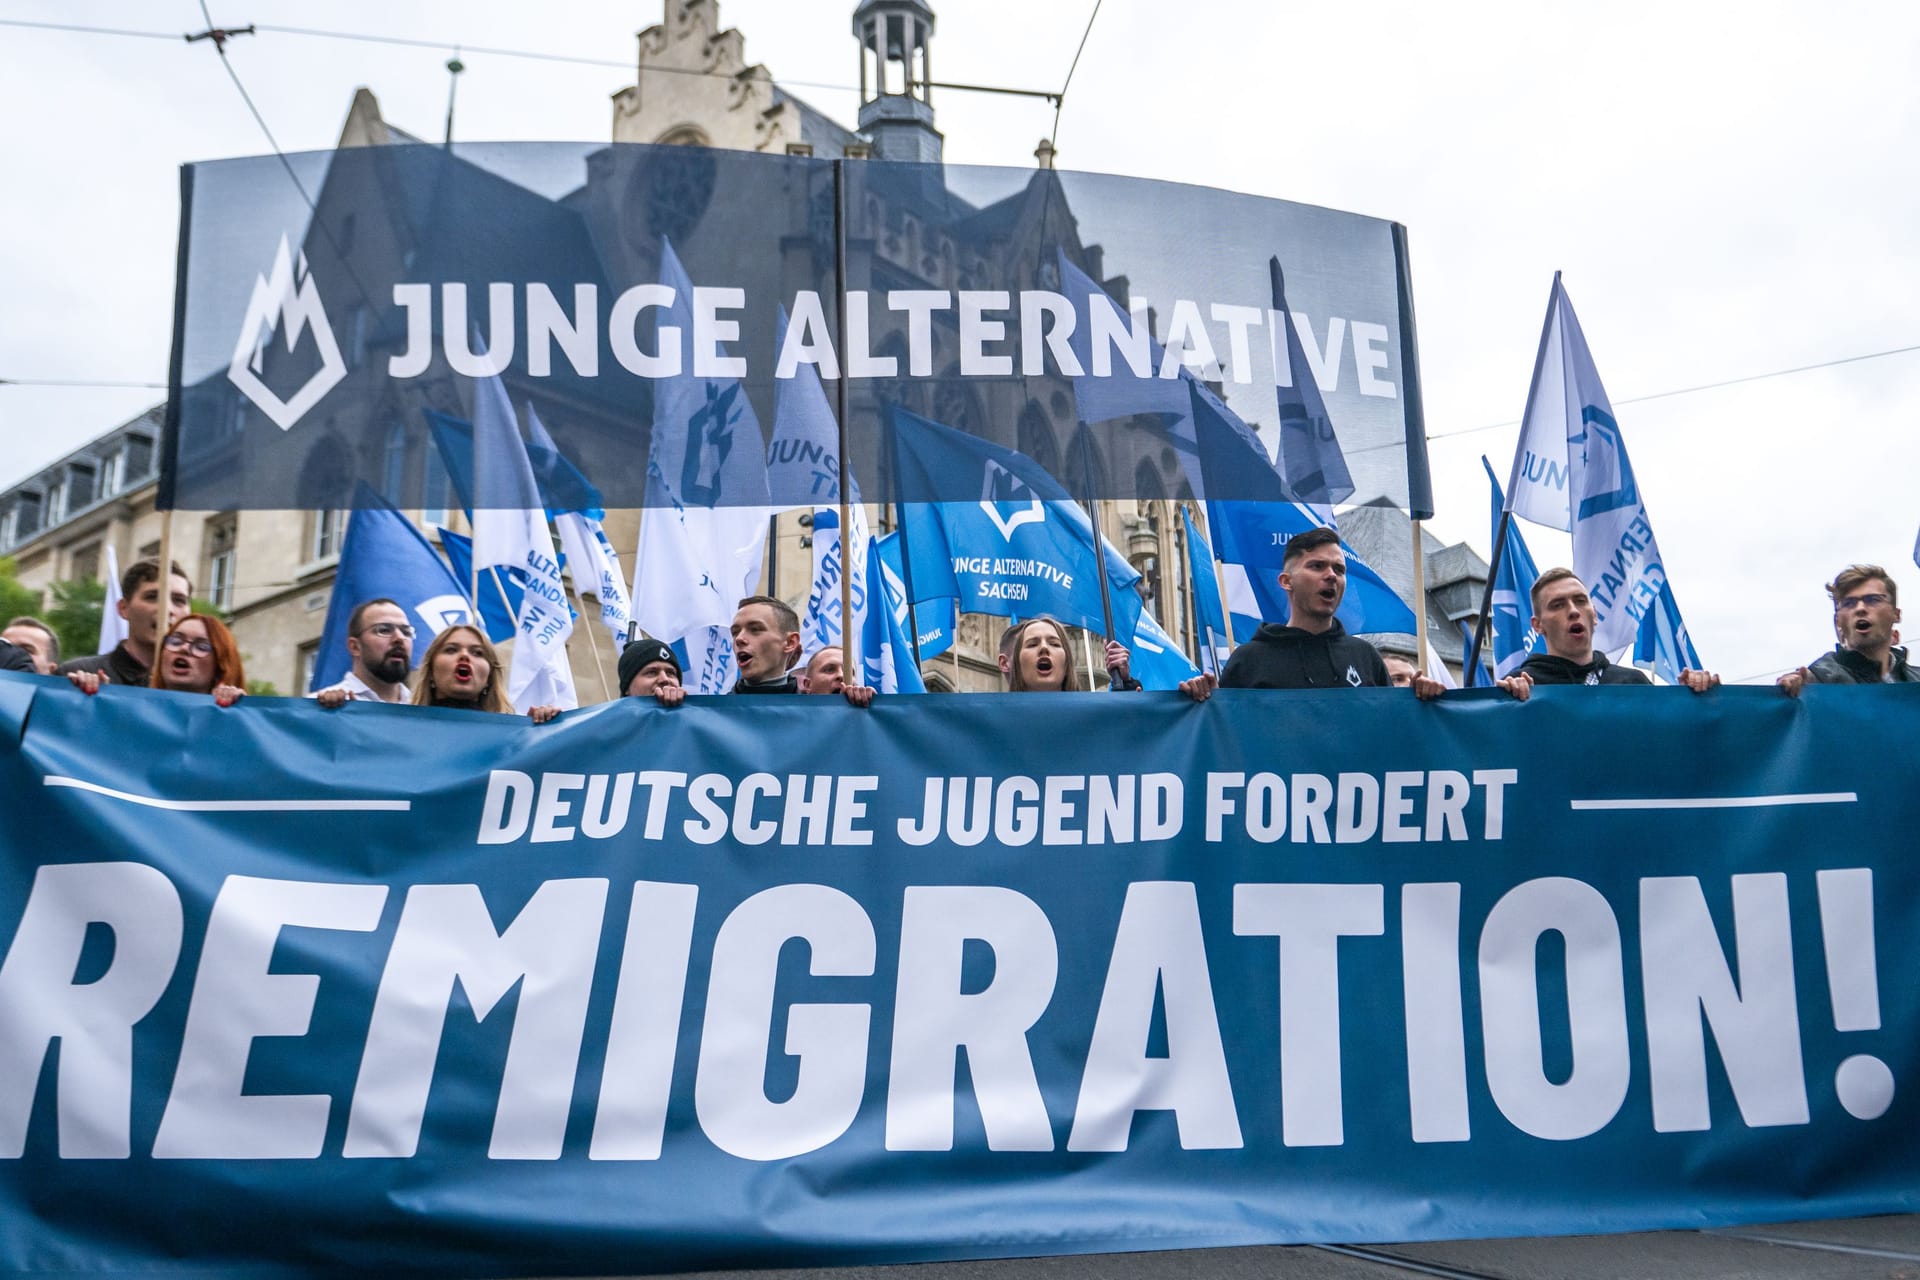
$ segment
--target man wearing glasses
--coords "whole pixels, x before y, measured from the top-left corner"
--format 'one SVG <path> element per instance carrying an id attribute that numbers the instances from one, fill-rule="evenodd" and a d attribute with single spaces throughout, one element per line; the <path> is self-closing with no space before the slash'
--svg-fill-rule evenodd
<path id="1" fill-rule="evenodd" d="M 1853 565 L 1841 572 L 1826 588 L 1835 608 L 1834 624 L 1838 642 L 1833 651 L 1779 678 L 1777 685 L 1790 696 L 1796 696 L 1807 683 L 1851 684 L 1920 682 L 1920 675 L 1908 664 L 1907 651 L 1894 643 L 1901 615 L 1897 605 L 1897 588 L 1885 569 L 1876 565 Z"/>
<path id="2" fill-rule="evenodd" d="M 334 708 L 350 700 L 377 701 L 398 704 L 408 703 L 411 697 L 406 682 L 412 667 L 412 647 L 415 631 L 405 610 L 394 601 L 381 598 L 360 603 L 350 616 L 346 643 L 353 665 L 342 681 L 313 695 L 322 707 Z"/>

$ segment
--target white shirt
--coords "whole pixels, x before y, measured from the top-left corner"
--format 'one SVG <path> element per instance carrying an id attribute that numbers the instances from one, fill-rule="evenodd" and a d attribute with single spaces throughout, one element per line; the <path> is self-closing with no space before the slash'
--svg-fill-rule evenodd
<path id="1" fill-rule="evenodd" d="M 378 701 L 397 705 L 410 703 L 411 696 L 403 682 L 398 688 L 398 697 L 384 698 L 350 669 L 344 678 L 329 689 L 346 691 L 355 700 Z M 316 691 L 313 696 L 329 690 Z"/>

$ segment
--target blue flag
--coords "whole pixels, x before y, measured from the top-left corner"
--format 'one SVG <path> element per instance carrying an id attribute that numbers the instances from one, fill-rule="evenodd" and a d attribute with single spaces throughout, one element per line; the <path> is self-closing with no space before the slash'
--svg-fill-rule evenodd
<path id="1" fill-rule="evenodd" d="M 909 613 L 905 585 L 894 568 L 890 567 L 882 545 L 899 541 L 898 531 L 883 538 L 868 540 L 866 577 L 869 587 L 863 608 L 860 656 L 864 683 L 883 693 L 925 693 L 925 685 L 914 659 L 913 642 L 907 627 Z M 898 561 L 897 546 L 893 558 Z"/>
<path id="2" fill-rule="evenodd" d="M 1141 576 L 1115 549 L 1096 535 L 1086 513 L 1058 481 L 1026 455 L 959 432 L 896 407 L 890 410 L 895 442 L 896 483 L 903 496 L 902 515 L 908 587 L 916 595 L 956 597 L 962 610 L 1013 617 L 1047 614 L 1094 631 L 1105 631 L 1098 565 L 1104 565 L 1116 638 L 1133 635 L 1143 603 L 1134 587 Z M 976 503 L 941 503 L 926 500 L 966 473 L 979 476 L 982 499 Z"/>
<path id="3" fill-rule="evenodd" d="M 1660 679 L 1670 684 L 1677 683 L 1681 672 L 1703 668 L 1680 614 L 1670 581 L 1663 585 L 1653 607 L 1649 609 L 1637 634 L 1633 659 L 1635 665 L 1652 668 Z"/>
<path id="4" fill-rule="evenodd" d="M 1465 662 L 1466 655 L 1471 653 L 1474 634 L 1474 622 L 1470 619 L 1461 619 L 1458 624 L 1463 640 L 1463 671 L 1461 685 L 1466 688 L 1490 687 L 1496 682 L 1484 660 L 1469 666 Z"/>
<path id="5" fill-rule="evenodd" d="M 1183 506 L 1182 515 L 1187 545 L 1192 595 L 1199 638 L 1198 646 L 1202 665 L 1217 674 L 1230 647 L 1224 612 L 1211 545 L 1195 526 L 1189 509 Z"/>
<path id="6" fill-rule="evenodd" d="M 1151 613 L 1143 610 L 1129 646 L 1131 676 L 1149 690 L 1172 690 L 1181 682 L 1201 673 L 1160 625 Z"/>
<path id="7" fill-rule="evenodd" d="M 604 501 L 596 487 L 542 433 L 524 443 L 544 505 L 550 515 L 577 513 L 595 520 L 604 520 Z M 473 507 L 473 426 L 468 421 L 429 409 L 424 411 L 429 430 L 463 511 L 471 518 Z"/>
<path id="8" fill-rule="evenodd" d="M 1287 541 L 1296 534 L 1326 525 L 1327 513 L 1313 511 L 1287 497 L 1286 486 L 1250 429 L 1197 382 L 1191 392 L 1197 453 L 1203 475 L 1234 476 L 1237 492 L 1271 492 L 1269 501 L 1209 501 L 1208 518 L 1216 555 L 1225 562 L 1244 566 L 1264 621 L 1285 623 L 1291 611 L 1277 581 Z M 1416 629 L 1412 610 L 1383 578 L 1343 542 L 1348 568 L 1346 592 L 1337 616 L 1350 633 L 1411 633 Z"/>
<path id="9" fill-rule="evenodd" d="M 417 631 L 415 655 L 424 651 L 427 641 L 445 627 L 468 621 L 471 611 L 464 586 L 407 518 L 369 492 L 362 495 L 347 525 L 314 669 L 311 691 L 329 687 L 342 679 L 352 667 L 346 647 L 348 621 L 355 607 L 369 599 L 386 598 L 399 602 Z"/>
<path id="10" fill-rule="evenodd" d="M 1545 638 L 1531 626 L 1531 590 L 1539 573 L 1516 520 L 1508 520 L 1492 590 L 1487 637 L 1482 648 L 1489 657 L 1492 670 L 1503 678 L 1514 673 L 1530 654 L 1545 652 Z M 1505 504 L 1503 492 L 1488 460 L 1482 457 L 1492 490 L 1493 537 L 1498 538 Z"/>
<path id="11" fill-rule="evenodd" d="M 957 602 L 953 597 L 927 596 L 913 597 L 910 621 L 917 624 L 919 657 L 924 661 L 945 653 L 953 646 L 957 625 Z M 903 600 L 908 598 L 898 533 L 874 540 L 893 592 Z"/>
<path id="12" fill-rule="evenodd" d="M 1289 499 L 1325 509 L 1329 515 L 1333 506 L 1351 496 L 1356 489 L 1298 333 L 1303 321 L 1292 317 L 1285 301 L 1283 274 L 1277 256 L 1269 262 L 1275 334 L 1284 328 L 1287 359 L 1283 370 L 1276 359 L 1276 380 L 1286 379 L 1276 388 L 1280 423 L 1280 470 Z"/>
<path id="13" fill-rule="evenodd" d="M 524 595 L 524 572 L 510 567 L 499 567 L 497 581 L 493 573 L 482 572 L 479 581 L 481 618 L 489 639 L 497 643 L 511 639 L 517 631 L 517 617 Z M 472 560 L 471 539 L 440 527 L 439 534 L 452 572 L 459 581 L 462 598 L 466 598 L 466 584 L 472 580 Z"/>

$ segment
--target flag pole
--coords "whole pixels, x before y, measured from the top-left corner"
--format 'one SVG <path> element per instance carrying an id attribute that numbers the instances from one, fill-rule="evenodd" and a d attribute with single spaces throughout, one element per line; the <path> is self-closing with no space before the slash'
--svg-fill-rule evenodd
<path id="1" fill-rule="evenodd" d="M 1477 670 L 1490 616 L 1491 599 L 1501 567 L 1505 544 L 1512 518 L 1511 512 L 1503 509 L 1498 523 L 1482 600 L 1477 616 L 1473 639 L 1467 657 L 1463 675 Z"/>
<path id="2" fill-rule="evenodd" d="M 1429 657 L 1428 616 L 1426 605 L 1426 578 L 1421 519 L 1411 518 L 1410 525 L 1412 538 L 1414 605 L 1419 671 L 1424 674 L 1428 669 Z"/>
<path id="3" fill-rule="evenodd" d="M 921 662 L 920 641 L 912 582 L 909 552 L 903 506 L 897 501 L 893 504 L 896 528 L 899 534 L 904 586 L 906 587 L 909 629 L 916 668 Z M 871 581 L 868 585 L 869 608 L 873 608 L 872 593 L 877 588 Z M 896 466 L 894 483 L 898 486 L 898 470 Z"/>
<path id="4" fill-rule="evenodd" d="M 832 160 L 835 249 L 836 345 L 841 365 L 836 379 L 837 437 L 836 470 L 841 564 L 840 581 L 842 669 L 858 678 L 861 673 L 858 630 L 852 623 L 849 486 L 847 480 L 848 432 L 847 261 L 845 158 Z M 918 665 L 918 635 L 915 627 L 915 658 Z"/>
<path id="5" fill-rule="evenodd" d="M 598 628 L 590 621 L 587 637 L 587 644 L 591 654 L 603 695 L 603 701 L 614 701 L 614 696 L 611 692 L 604 663 L 593 634 Z M 585 592 L 579 592 L 582 604 L 588 603 L 590 597 Z M 591 598 L 596 610 L 598 606 L 597 596 Z M 580 614 L 583 619 L 589 617 L 584 611 Z"/>
<path id="6" fill-rule="evenodd" d="M 163 510 L 159 557 L 158 579 L 160 586 L 159 600 L 160 606 L 156 614 L 154 634 L 150 637 L 153 650 L 150 670 L 157 671 L 161 661 L 164 639 L 167 631 L 170 608 L 173 529 L 173 509 L 169 507 Z"/>
<path id="7" fill-rule="evenodd" d="M 1100 523 L 1092 469 L 1092 446 L 1085 422 L 1079 422 L 1076 438 L 1080 441 L 1083 478 L 1086 496 L 1083 501 L 1091 525 L 1093 555 L 1096 575 L 1100 587 L 1104 636 L 1109 643 L 1115 640 L 1111 596 L 1104 556 L 1105 542 Z"/>
<path id="8" fill-rule="evenodd" d="M 1193 587 L 1192 548 L 1186 534 L 1188 516 L 1185 504 L 1176 502 L 1174 506 L 1182 517 L 1175 530 L 1181 565 L 1181 579 L 1183 594 L 1182 617 L 1189 644 L 1189 655 L 1204 672 L 1210 664 L 1202 661 L 1202 653 L 1211 646 L 1203 646 L 1199 631 L 1197 608 Z"/>

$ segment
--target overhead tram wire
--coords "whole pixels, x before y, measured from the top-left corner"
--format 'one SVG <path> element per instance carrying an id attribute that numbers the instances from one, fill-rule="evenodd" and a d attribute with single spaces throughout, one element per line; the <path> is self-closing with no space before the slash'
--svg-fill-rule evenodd
<path id="1" fill-rule="evenodd" d="M 167 383 L 138 381 L 45 379 L 13 378 L 0 375 L 0 387 L 11 386 L 49 388 L 111 389 L 118 388 L 153 389 L 167 390 Z"/>
<path id="2" fill-rule="evenodd" d="M 360 32 L 256 23 L 251 28 L 257 33 L 382 44 L 397 47 L 451 51 L 566 64 L 632 70 L 635 64 L 630 60 L 614 60 L 561 53 L 496 46 L 478 46 L 455 40 L 414 38 Z M 7 27 L 175 41 L 188 38 L 185 33 L 106 27 L 0 18 L 0 27 Z M 688 68 L 656 66 L 647 68 L 649 74 L 698 76 L 732 81 L 741 78 L 735 73 Z M 780 78 L 777 85 L 858 93 L 857 86 L 850 84 Z"/>
<path id="3" fill-rule="evenodd" d="M 1057 151 L 1057 137 L 1066 95 L 1086 45 L 1103 0 L 1095 0 L 1094 4 L 1061 89 L 1055 100 L 1055 114 L 1053 128 L 1049 137 L 1049 147 Z"/>

